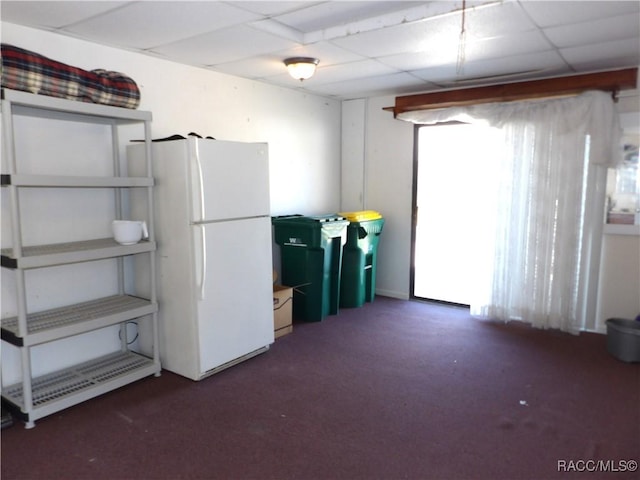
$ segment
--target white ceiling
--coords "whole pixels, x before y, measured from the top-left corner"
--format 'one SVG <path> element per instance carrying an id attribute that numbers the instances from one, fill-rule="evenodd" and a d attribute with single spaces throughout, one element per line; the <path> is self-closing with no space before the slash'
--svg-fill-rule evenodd
<path id="1" fill-rule="evenodd" d="M 139 52 L 224 73 L 306 91 L 324 96 L 346 99 L 392 94 L 396 95 L 639 66 L 640 62 L 640 1 L 599 1 L 467 0 L 464 16 L 466 42 L 461 50 L 462 1 L 145 1 L 2 1 L 0 5 L 0 18 L 4 21 L 52 31 L 102 44 Z M 312 56 L 321 60 L 315 76 L 301 83 L 288 76 L 282 61 L 290 56 Z"/>

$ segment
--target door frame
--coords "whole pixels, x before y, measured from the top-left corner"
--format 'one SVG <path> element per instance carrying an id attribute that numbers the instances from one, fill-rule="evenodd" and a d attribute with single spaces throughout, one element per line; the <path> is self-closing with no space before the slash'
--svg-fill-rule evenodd
<path id="1" fill-rule="evenodd" d="M 419 151 L 419 131 L 424 125 L 415 124 L 413 131 L 413 156 L 412 179 L 412 188 L 411 221 L 411 234 L 410 257 L 410 261 L 409 298 L 415 300 L 425 300 L 421 297 L 415 297 L 415 265 L 416 243 L 416 232 L 418 208 L 417 206 L 418 184 Z"/>
<path id="2" fill-rule="evenodd" d="M 417 229 L 418 211 L 417 199 L 418 195 L 419 141 L 419 129 L 434 126 L 457 125 L 464 125 L 465 122 L 453 121 L 428 125 L 414 124 L 413 151 L 412 191 L 411 233 L 410 260 L 409 299 L 454 306 L 469 308 L 469 305 L 443 300 L 421 297 L 415 295 L 415 277 L 416 269 L 415 262 Z"/>

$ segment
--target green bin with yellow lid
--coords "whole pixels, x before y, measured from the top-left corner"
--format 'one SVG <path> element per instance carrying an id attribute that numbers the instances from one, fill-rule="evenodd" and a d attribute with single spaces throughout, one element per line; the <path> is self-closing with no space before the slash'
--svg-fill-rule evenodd
<path id="1" fill-rule="evenodd" d="M 378 211 L 370 210 L 351 212 L 341 212 L 337 214 L 350 221 L 347 227 L 347 237 L 342 256 L 342 265 L 340 299 L 340 307 L 361 307 L 366 302 L 373 302 L 375 295 L 375 291 L 377 267 L 377 253 L 380 237 L 385 221 L 382 215 Z"/>

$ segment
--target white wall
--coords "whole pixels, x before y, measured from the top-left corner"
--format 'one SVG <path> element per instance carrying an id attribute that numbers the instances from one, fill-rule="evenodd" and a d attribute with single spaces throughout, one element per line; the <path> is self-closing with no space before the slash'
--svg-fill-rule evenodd
<path id="1" fill-rule="evenodd" d="M 377 210 L 386 218 L 378 249 L 377 283 L 376 291 L 382 295 L 406 299 L 410 296 L 409 283 L 411 237 L 413 150 L 413 124 L 395 120 L 392 113 L 382 109 L 394 105 L 396 97 L 379 97 L 368 99 L 343 102 L 342 211 L 364 210 Z"/>
<path id="2" fill-rule="evenodd" d="M 320 214 L 338 211 L 340 206 L 341 105 L 338 101 L 170 62 L 157 58 L 95 44 L 52 33 L 2 22 L 1 38 L 3 42 L 36 52 L 58 61 L 89 70 L 99 68 L 123 72 L 134 79 L 141 89 L 141 109 L 153 113 L 152 136 L 156 138 L 193 132 L 223 140 L 255 142 L 268 142 L 270 154 L 271 215 L 300 214 Z M 117 329 L 108 329 L 90 334 L 81 339 L 74 338 L 34 348 L 32 361 L 34 375 L 46 373 L 118 348 Z M 46 282 L 37 288 L 43 293 L 59 285 L 57 295 L 39 294 L 38 310 L 48 308 L 47 298 L 58 305 L 65 300 L 58 294 L 73 293 L 61 286 L 72 284 L 75 273 L 60 271 L 54 282 Z M 19 381 L 20 355 L 14 347 L 6 346 L 2 356 L 3 385 Z M 15 314 L 11 277 L 11 273 L 2 268 L 2 317 Z M 126 139 L 127 132 L 121 136 L 122 150 L 130 138 L 142 138 L 137 130 Z M 7 223 L 6 206 L 3 201 L 3 232 Z M 274 264 L 279 265 L 278 247 L 274 245 Z M 75 217 L 73 225 L 81 225 L 85 219 Z M 91 269 L 80 274 L 91 278 Z M 95 276 L 88 281 L 96 281 Z"/>
<path id="3" fill-rule="evenodd" d="M 599 292 L 598 312 L 596 326 L 596 330 L 602 332 L 606 331 L 606 320 L 610 318 L 618 318 L 635 319 L 640 313 L 640 234 L 633 235 L 605 234 L 603 240 Z"/>

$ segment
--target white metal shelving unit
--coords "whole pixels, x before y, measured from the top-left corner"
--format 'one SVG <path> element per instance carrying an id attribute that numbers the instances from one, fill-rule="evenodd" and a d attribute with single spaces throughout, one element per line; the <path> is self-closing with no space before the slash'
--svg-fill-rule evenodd
<path id="1" fill-rule="evenodd" d="M 158 346 L 158 307 L 155 282 L 155 239 L 152 215 L 148 219 L 149 239 L 130 246 L 122 246 L 109 237 L 48 245 L 24 246 L 22 240 L 22 222 L 18 191 L 23 188 L 77 188 L 115 189 L 115 218 L 124 218 L 123 189 L 145 188 L 149 213 L 153 211 L 153 181 L 151 155 L 150 112 L 78 102 L 5 89 L 2 93 L 3 151 L 7 171 L 1 175 L 2 188 L 8 189 L 11 221 L 11 247 L 1 250 L 1 267 L 14 270 L 17 316 L 1 320 L 2 341 L 20 348 L 22 375 L 20 382 L 2 387 L 2 398 L 25 422 L 26 428 L 32 428 L 38 419 L 148 376 L 161 374 Z M 26 174 L 19 170 L 20 161 L 15 154 L 14 119 L 15 115 L 70 120 L 111 126 L 113 158 L 113 176 L 77 176 Z M 118 265 L 118 294 L 40 312 L 28 312 L 25 270 L 100 260 L 114 258 Z M 120 324 L 121 350 L 63 370 L 32 378 L 31 347 L 109 327 Z M 140 177 L 121 175 L 118 137 L 119 125 L 139 124 L 143 127 L 146 147 L 147 175 Z M 149 255 L 150 291 L 149 298 L 143 298 L 125 293 L 125 276 L 123 258 L 129 255 Z M 148 356 L 129 350 L 125 323 L 143 316 L 152 318 L 152 351 Z"/>

